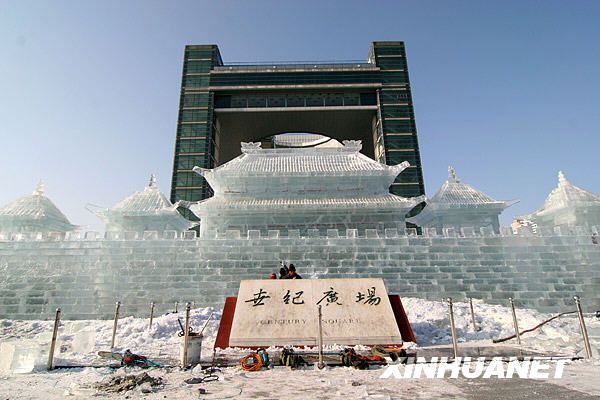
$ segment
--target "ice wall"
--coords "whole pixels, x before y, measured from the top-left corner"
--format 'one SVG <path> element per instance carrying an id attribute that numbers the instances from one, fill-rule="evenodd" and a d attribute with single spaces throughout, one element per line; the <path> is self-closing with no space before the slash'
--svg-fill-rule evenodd
<path id="1" fill-rule="evenodd" d="M 292 261 L 305 278 L 318 277 L 342 278 L 375 276 L 384 278 L 389 291 L 404 296 L 440 299 L 449 296 L 460 300 L 470 296 L 492 303 L 505 303 L 509 296 L 514 297 L 517 305 L 548 311 L 572 309 L 572 296 L 579 293 L 588 312 L 600 308 L 600 245 L 592 243 L 590 231 L 579 230 L 563 237 L 559 232 L 543 232 L 541 236 L 480 235 L 466 228 L 460 233 L 449 230 L 438 236 L 428 229 L 422 237 L 388 228 L 383 236 L 373 229 L 360 238 L 354 230 L 345 231 L 329 230 L 326 236 L 319 236 L 318 231 L 310 232 L 305 238 L 292 231 L 287 237 L 279 237 L 278 230 L 262 236 L 256 230 L 241 238 L 239 232 L 230 231 L 224 237 L 196 239 L 192 231 L 179 236 L 174 232 L 145 232 L 143 236 L 132 233 L 108 233 L 105 238 L 98 238 L 95 233 L 63 235 L 38 236 L 33 239 L 18 235 L 0 238 L 0 318 L 25 319 L 49 319 L 56 307 L 62 307 L 64 319 L 108 318 L 113 313 L 115 300 L 122 301 L 121 315 L 148 315 L 150 301 L 156 301 L 158 314 L 172 310 L 175 302 L 193 301 L 198 306 L 222 306 L 225 297 L 236 295 L 239 280 L 265 278 L 278 269 L 279 260 Z"/>

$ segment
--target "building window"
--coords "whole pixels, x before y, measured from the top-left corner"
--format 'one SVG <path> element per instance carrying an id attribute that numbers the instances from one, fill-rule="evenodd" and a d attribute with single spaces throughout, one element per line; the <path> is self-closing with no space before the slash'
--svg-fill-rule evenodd
<path id="1" fill-rule="evenodd" d="M 186 88 L 201 87 L 205 87 L 209 85 L 209 76 L 186 76 L 183 82 L 183 86 Z"/>
<path id="2" fill-rule="evenodd" d="M 183 107 L 207 107 L 209 104 L 209 93 L 204 93 L 202 94 L 185 94 L 183 98 Z"/>
<path id="3" fill-rule="evenodd" d="M 184 122 L 205 122 L 207 117 L 207 113 L 206 110 L 182 110 L 181 113 L 181 121 Z"/>
<path id="4" fill-rule="evenodd" d="M 266 98 L 265 96 L 261 96 L 251 95 L 253 96 L 248 96 L 248 107 L 252 108 L 257 107 L 266 107 Z"/>
<path id="5" fill-rule="evenodd" d="M 199 175 L 194 172 L 178 172 L 176 179 L 176 187 L 184 187 L 188 186 L 197 187 L 201 186 L 203 183 L 203 178 Z"/>
<path id="6" fill-rule="evenodd" d="M 211 68 L 211 62 L 209 61 L 196 61 L 190 60 L 185 63 L 185 72 L 188 73 L 206 73 L 210 72 Z"/>
<path id="7" fill-rule="evenodd" d="M 202 153 L 208 151 L 208 144 L 206 140 L 200 139 L 192 139 L 188 140 L 181 140 L 177 142 L 176 151 L 178 153 Z"/>
<path id="8" fill-rule="evenodd" d="M 177 159 L 177 167 L 176 165 L 177 170 L 192 170 L 195 166 L 204 167 L 207 159 L 207 155 L 180 155 Z"/>

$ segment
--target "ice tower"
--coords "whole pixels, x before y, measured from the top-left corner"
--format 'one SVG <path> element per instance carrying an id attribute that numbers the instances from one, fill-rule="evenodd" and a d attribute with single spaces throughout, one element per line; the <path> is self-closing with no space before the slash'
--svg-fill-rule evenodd
<path id="1" fill-rule="evenodd" d="M 44 185 L 40 182 L 37 186 L 36 190 L 30 195 L 22 197 L 5 206 L 0 209 L 0 233 L 34 233 L 65 232 L 73 230 L 78 227 L 71 224 L 66 217 L 54 204 L 48 197 L 44 196 Z"/>
<path id="2" fill-rule="evenodd" d="M 592 193 L 578 187 L 570 183 L 566 178 L 563 172 L 559 170 L 557 187 L 549 194 L 541 208 L 535 212 L 525 217 L 535 222 L 538 226 L 543 227 L 552 228 L 556 226 L 560 227 L 571 228 L 578 226 L 583 227 L 600 226 L 600 197 Z"/>
<path id="3" fill-rule="evenodd" d="M 495 233 L 499 233 L 499 214 L 511 204 L 505 201 L 498 201 L 493 199 L 460 180 L 457 176 L 453 167 L 449 166 L 447 180 L 432 198 L 426 201 L 426 207 L 417 215 L 408 219 L 408 221 L 424 228 L 436 228 L 440 234 L 444 228 L 454 228 L 457 232 L 462 228 L 473 228 L 477 231 L 481 228 L 492 228 Z"/>
<path id="4" fill-rule="evenodd" d="M 92 211 L 106 223 L 106 231 L 126 231 L 133 232 L 156 231 L 162 232 L 167 230 L 182 231 L 186 230 L 198 224 L 191 222 L 184 218 L 177 210 L 179 203 L 172 204 L 160 191 L 157 185 L 154 175 L 151 175 L 149 184 L 140 192 L 136 192 L 119 202 L 111 208 Z"/>
<path id="5" fill-rule="evenodd" d="M 327 229 L 337 229 L 345 233 L 345 229 L 357 229 L 360 236 L 367 229 L 376 229 L 382 233 L 386 227 L 404 229 L 406 213 L 423 200 L 423 196 L 406 198 L 391 194 L 389 188 L 400 173 L 409 166 L 408 162 L 390 166 L 375 161 L 360 153 L 361 141 L 344 141 L 344 146 L 337 148 L 300 148 L 262 149 L 259 143 L 242 143 L 242 155 L 215 169 L 193 168 L 207 180 L 214 192 L 214 196 L 191 206 L 191 210 L 201 219 L 200 234 L 204 236 L 224 233 L 228 230 L 239 230 L 242 234 L 252 229 L 266 233 L 270 230 L 278 230 L 284 235 L 295 229 L 302 235 L 312 228 L 324 233 Z"/>

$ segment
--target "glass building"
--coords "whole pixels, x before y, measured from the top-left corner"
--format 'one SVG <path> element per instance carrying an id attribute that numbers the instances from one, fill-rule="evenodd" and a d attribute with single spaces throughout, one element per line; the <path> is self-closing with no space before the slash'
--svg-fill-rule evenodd
<path id="1" fill-rule="evenodd" d="M 372 42 L 367 61 L 322 62 L 292 62 L 224 63 L 217 45 L 188 45 L 185 49 L 171 192 L 171 201 L 196 201 L 212 196 L 211 189 L 203 177 L 193 172 L 193 167 L 214 168 L 240 155 L 240 142 L 263 142 L 263 148 L 274 135 L 297 132 L 321 134 L 337 140 L 361 140 L 363 144 L 362 153 L 384 164 L 393 166 L 407 160 L 411 166 L 396 178 L 390 189 L 391 193 L 406 197 L 416 197 L 424 194 L 424 186 L 404 43 L 395 41 Z"/>

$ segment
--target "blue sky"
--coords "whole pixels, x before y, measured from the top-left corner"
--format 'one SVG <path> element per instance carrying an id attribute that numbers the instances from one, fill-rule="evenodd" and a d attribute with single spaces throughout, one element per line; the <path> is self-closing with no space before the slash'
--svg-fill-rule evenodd
<path id="1" fill-rule="evenodd" d="M 46 193 L 73 222 L 94 231 L 103 225 L 84 208 L 86 202 L 108 207 L 145 185 L 151 172 L 157 175 L 162 192 L 169 193 L 184 45 L 218 43 L 225 62 L 272 60 L 365 60 L 371 40 L 403 40 L 406 44 L 427 195 L 432 196 L 446 178 L 448 164 L 454 165 L 460 178 L 497 199 L 521 199 L 519 203 L 504 211 L 502 223 L 539 207 L 556 183 L 559 168 L 575 184 L 600 195 L 600 26 L 600 1 L 590 1 L 110 1 L 0 1 L 0 205 L 32 191 L 40 178 L 46 183 Z"/>

